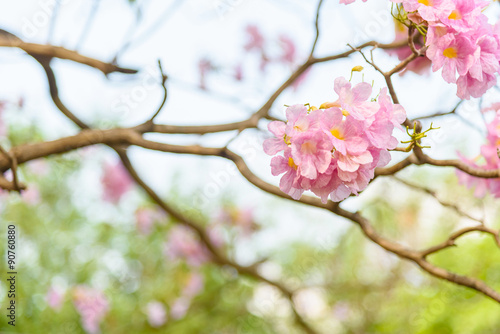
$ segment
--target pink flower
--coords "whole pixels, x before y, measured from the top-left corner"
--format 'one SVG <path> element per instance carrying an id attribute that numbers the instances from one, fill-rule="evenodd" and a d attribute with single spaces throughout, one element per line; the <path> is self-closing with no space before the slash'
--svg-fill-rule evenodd
<path id="1" fill-rule="evenodd" d="M 486 91 L 492 87 L 497 83 L 497 79 L 495 75 L 491 75 L 483 72 L 483 82 L 473 78 L 468 72 L 465 76 L 460 76 L 457 81 L 457 96 L 463 99 L 470 99 L 471 96 L 477 98 L 481 97 Z"/>
<path id="2" fill-rule="evenodd" d="M 77 286 L 73 292 L 73 303 L 77 311 L 81 317 L 82 326 L 88 334 L 97 334 L 101 332 L 99 326 L 109 309 L 109 303 L 105 295 L 100 291 L 84 286 Z"/>
<path id="3" fill-rule="evenodd" d="M 152 327 L 157 328 L 158 328 L 164 325 L 167 321 L 167 312 L 164 305 L 161 302 L 157 301 L 152 301 L 147 304 L 146 308 L 146 312 L 148 320 L 148 322 Z"/>
<path id="4" fill-rule="evenodd" d="M 189 265 L 194 266 L 199 266 L 209 260 L 209 252 L 200 242 L 195 236 L 193 231 L 187 227 L 178 225 L 173 227 L 169 232 L 168 239 L 165 244 L 164 253 L 172 260 L 182 259 L 186 260 Z"/>
<path id="5" fill-rule="evenodd" d="M 318 126 L 318 113 L 309 114 L 306 106 L 298 104 L 287 108 L 286 115 L 288 121 L 285 128 L 285 133 L 287 137 L 291 137 L 297 134 L 309 131 L 311 129 L 316 129 Z"/>
<path id="6" fill-rule="evenodd" d="M 118 203 L 122 196 L 132 188 L 133 181 L 130 176 L 128 172 L 123 165 L 119 161 L 114 163 L 104 163 L 104 170 L 103 175 L 101 178 L 101 182 L 103 186 L 103 198 L 104 200 L 115 204 Z"/>
<path id="7" fill-rule="evenodd" d="M 284 150 L 288 147 L 286 142 L 285 131 L 286 124 L 280 121 L 273 121 L 268 124 L 268 129 L 271 133 L 275 135 L 275 137 L 266 139 L 263 144 L 263 148 L 265 153 L 269 155 L 273 155 L 279 152 Z"/>
<path id="8" fill-rule="evenodd" d="M 290 150 L 288 150 L 284 157 L 282 156 L 276 156 L 272 158 L 271 163 L 271 173 L 275 176 L 285 173 L 280 181 L 280 189 L 294 199 L 299 199 L 304 191 L 301 187 L 299 181 L 301 177 L 300 176 L 297 171 L 297 166 L 294 161 L 290 154 Z"/>
<path id="9" fill-rule="evenodd" d="M 497 40 L 491 35 L 482 35 L 477 41 L 477 45 L 478 47 L 474 59 L 475 60 L 469 70 L 471 77 L 480 81 L 483 81 L 483 73 L 493 75 L 497 72 L 500 66 L 499 63 L 500 58 L 499 47 Z"/>
<path id="10" fill-rule="evenodd" d="M 444 24 L 452 28 L 458 32 L 468 32 L 466 31 L 476 28 L 480 24 L 478 19 L 481 14 L 482 9 L 488 4 L 484 2 L 476 2 L 476 0 L 461 0 L 459 1 L 454 1 L 454 7 L 452 11 L 448 15 L 447 11 L 444 11 L 439 14 L 440 21 Z"/>
<path id="11" fill-rule="evenodd" d="M 382 113 L 381 116 L 386 118 L 392 123 L 394 127 L 401 130 L 403 129 L 401 125 L 406 119 L 406 113 L 404 109 L 401 105 L 392 103 L 391 99 L 387 93 L 388 89 L 384 87 L 381 91 L 379 95 L 378 102 L 380 107 L 379 112 Z"/>
<path id="12" fill-rule="evenodd" d="M 392 104 L 387 94 L 387 89 L 381 90 L 379 102 L 367 101 L 372 88 L 358 83 L 354 88 L 341 77 L 335 81 L 340 100 L 322 104 L 320 109 L 311 106 L 309 112 L 305 106 L 297 105 L 289 107 L 286 112 L 287 122 L 274 122 L 268 127 L 276 137 L 264 141 L 264 149 L 268 155 L 276 155 L 271 160 L 271 173 L 276 176 L 283 174 L 280 181 L 280 189 L 295 199 L 299 199 L 304 191 L 310 190 L 322 199 L 325 204 L 329 196 L 334 201 L 342 200 L 351 194 L 356 194 L 365 188 L 374 176 L 374 169 L 385 165 L 391 160 L 387 149 L 395 148 L 397 141 L 392 135 L 392 130 L 407 118 L 402 106 Z"/>
<path id="13" fill-rule="evenodd" d="M 375 114 L 377 110 L 374 104 L 367 101 L 371 94 L 372 88 L 370 84 L 363 82 L 358 84 L 351 89 L 351 83 L 342 77 L 340 77 L 335 79 L 334 88 L 339 97 L 339 99 L 327 107 L 340 107 L 345 115 L 349 115 L 358 120 L 366 120 Z"/>
<path id="14" fill-rule="evenodd" d="M 353 124 L 351 118 L 344 121 L 342 111 L 338 108 L 333 107 L 325 110 L 322 115 L 321 120 L 321 128 L 330 138 L 335 149 L 343 154 L 347 154 L 347 147 L 350 142 L 354 141 L 358 142 L 359 136 L 357 129 Z"/>
<path id="15" fill-rule="evenodd" d="M 450 83 L 456 83 L 456 75 L 457 71 L 460 76 L 464 76 L 474 63 L 474 54 L 477 47 L 467 38 L 460 35 L 456 36 L 452 34 L 447 34 L 437 40 L 435 44 L 430 45 L 427 51 L 427 57 L 432 60 L 433 64 L 432 68 L 434 72 L 443 67 L 442 75 L 445 80 Z"/>
<path id="16" fill-rule="evenodd" d="M 298 135 L 291 145 L 291 154 L 293 159 L 299 167 L 298 170 L 301 176 L 311 179 L 315 179 L 318 173 L 324 173 L 327 169 L 331 161 L 332 156 L 331 152 L 333 148 L 333 144 L 328 139 L 327 135 L 321 131 L 310 131 L 305 133 Z"/>
<path id="17" fill-rule="evenodd" d="M 498 112 L 492 122 L 487 125 L 487 143 L 481 146 L 481 155 L 472 161 L 459 154 L 459 158 L 468 165 L 475 168 L 480 168 L 486 170 L 496 170 L 500 168 L 500 158 L 498 155 L 498 150 L 500 147 L 500 115 Z M 474 196 L 479 197 L 483 197 L 488 193 L 489 193 L 498 198 L 500 197 L 500 178 L 481 178 L 473 176 L 459 170 L 456 171 L 459 182 L 469 188 L 475 188 Z M 484 163 L 481 165 L 475 162 L 480 158 L 484 159 Z"/>
<path id="18" fill-rule="evenodd" d="M 440 17 L 450 15 L 452 11 L 455 7 L 452 1 L 448 0 L 404 0 L 403 4 L 405 11 L 409 12 L 413 12 L 417 11 L 424 20 L 429 21 L 436 21 Z"/>

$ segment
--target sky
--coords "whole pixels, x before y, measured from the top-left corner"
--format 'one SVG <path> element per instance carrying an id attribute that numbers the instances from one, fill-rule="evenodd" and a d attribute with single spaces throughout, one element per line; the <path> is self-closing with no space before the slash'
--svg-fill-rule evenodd
<path id="1" fill-rule="evenodd" d="M 84 28 L 95 1 L 60 0 L 55 25 L 51 28 L 55 0 L 25 0 L 11 3 L 0 14 L 0 27 L 17 35 L 25 41 L 58 45 L 104 61 L 111 61 L 128 40 L 132 41 L 130 47 L 118 56 L 118 65 L 142 70 L 136 75 L 113 74 L 106 78 L 99 71 L 63 60 L 55 60 L 54 64 L 62 99 L 79 118 L 104 128 L 114 125 L 131 126 L 147 119 L 153 114 L 162 98 L 161 86 L 150 84 L 159 78 L 157 63 L 159 58 L 169 78 L 167 84 L 169 95 L 166 106 L 157 119 L 158 124 L 214 124 L 242 120 L 261 106 L 290 73 L 293 68 L 275 67 L 266 76 L 259 72 L 257 59 L 243 50 L 246 39 L 245 28 L 249 23 L 257 25 L 276 50 L 278 36 L 286 35 L 295 41 L 300 56 L 305 59 L 313 42 L 316 1 L 184 0 L 143 0 L 131 6 L 126 0 L 101 0 L 95 17 L 88 32 Z M 230 174 L 232 163 L 218 158 L 179 156 L 131 148 L 131 157 L 141 176 L 163 195 L 173 186 L 189 198 L 185 206 L 199 207 L 203 211 L 212 210 L 221 196 L 232 196 L 240 206 L 256 208 L 257 215 L 273 228 L 261 235 L 256 242 L 262 249 L 278 247 L 281 242 L 293 240 L 309 240 L 313 243 L 331 245 L 349 224 L 321 210 L 290 204 L 263 193 L 238 175 Z M 49 97 L 43 72 L 38 64 L 19 50 L 0 48 L 0 98 L 15 99 L 22 96 L 26 103 L 23 113 L 44 128 L 47 138 L 52 139 L 76 133 L 77 129 L 56 110 Z M 372 39 L 385 43 L 394 40 L 393 23 L 388 15 L 389 3 L 382 1 L 358 2 L 348 6 L 339 5 L 337 1 L 325 1 L 320 23 L 321 34 L 317 50 L 317 56 L 325 56 L 348 50 L 347 43 L 359 44 Z M 270 111 L 275 117 L 283 117 L 285 104 L 306 103 L 319 104 L 336 98 L 333 89 L 333 80 L 339 76 L 349 77 L 351 67 L 364 65 L 364 81 L 373 82 L 375 93 L 384 86 L 383 78 L 366 64 L 359 54 L 341 61 L 315 66 L 303 86 L 295 91 L 289 89 L 278 99 Z M 411 117 L 451 110 L 458 100 L 453 86 L 446 84 L 438 72 L 421 77 L 411 73 L 402 77 L 394 76 L 394 83 L 401 102 Z M 452 118 L 440 121 L 441 131 L 437 134 L 431 132 L 429 154 L 440 158 L 455 157 L 457 148 L 473 153 L 481 139 L 481 133 L 467 127 L 459 120 Z M 259 127 L 265 131 L 247 130 L 229 147 L 240 153 L 249 148 L 252 155 L 245 157 L 251 170 L 267 181 L 278 185 L 279 178 L 270 175 L 269 158 L 261 150 L 262 141 L 267 135 L 264 121 Z M 235 132 L 218 135 L 186 136 L 149 134 L 147 138 L 170 143 L 222 146 L 234 137 Z M 220 67 L 219 73 L 210 76 L 208 82 L 209 93 L 198 90 L 198 61 L 205 56 Z M 99 180 L 98 168 L 95 164 L 76 181 L 81 183 L 80 195 L 98 196 L 94 188 Z M 345 201 L 346 208 L 357 209 L 362 201 L 375 196 L 384 186 L 383 181 L 376 180 L 377 186 L 357 198 Z M 397 64 L 397 59 L 375 49 L 375 60 L 382 68 L 389 69 Z M 463 117 L 482 125 L 477 112 L 477 100 L 462 109 Z M 243 62 L 246 81 L 236 85 L 231 78 L 231 69 Z M 6 115 L 20 124 L 24 121 L 16 115 Z M 136 24 L 136 11 L 141 7 L 141 20 Z M 242 261 L 250 260 L 247 253 L 243 252 Z M 498 15 L 498 9 L 492 9 L 489 15 Z M 106 160 L 113 155 L 109 152 L 101 157 Z M 401 153 L 395 153 L 394 159 L 401 158 Z M 123 105 L 126 98 L 133 103 Z M 199 196 L 207 200 L 199 204 Z M 110 220 L 115 212 L 109 211 Z M 354 80 L 362 81 L 359 75 Z"/>

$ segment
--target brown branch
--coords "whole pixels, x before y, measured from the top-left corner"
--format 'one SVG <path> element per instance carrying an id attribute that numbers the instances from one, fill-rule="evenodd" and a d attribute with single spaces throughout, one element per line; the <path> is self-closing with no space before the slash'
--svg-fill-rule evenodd
<path id="1" fill-rule="evenodd" d="M 447 240 L 442 243 L 435 246 L 429 248 L 420 252 L 422 257 L 425 258 L 429 255 L 433 254 L 444 249 L 454 246 L 456 246 L 455 241 L 460 237 L 469 233 L 474 232 L 483 232 L 489 234 L 493 236 L 498 247 L 500 247 L 500 239 L 499 232 L 493 229 L 487 227 L 483 224 L 477 226 L 469 227 L 464 228 L 453 233 Z"/>
<path id="2" fill-rule="evenodd" d="M 448 115 L 453 114 L 455 114 L 458 108 L 464 100 L 460 100 L 451 111 L 445 112 L 438 112 L 430 115 L 418 117 L 414 118 L 411 122 L 413 123 L 413 121 L 426 119 L 439 117 Z"/>
<path id="3" fill-rule="evenodd" d="M 68 60 L 86 65 L 97 69 L 106 75 L 115 72 L 130 74 L 134 74 L 138 72 L 137 70 L 120 67 L 119 66 L 82 55 L 75 51 L 56 46 L 31 43 L 26 43 L 17 38 L 7 37 L 3 33 L 0 37 L 0 47 L 13 47 L 21 49 L 30 55 L 51 58 L 56 58 Z"/>
<path id="4" fill-rule="evenodd" d="M 375 178 L 379 176 L 392 175 L 409 166 L 413 164 L 417 161 L 414 155 L 413 154 L 393 165 L 389 167 L 385 167 L 381 168 L 381 167 L 375 169 Z"/>
<path id="5" fill-rule="evenodd" d="M 434 198 L 438 202 L 443 206 L 451 209 L 461 216 L 462 216 L 480 223 L 483 224 L 483 222 L 481 219 L 475 218 L 470 215 L 461 209 L 454 203 L 450 203 L 440 199 L 435 191 L 429 188 L 411 183 L 405 180 L 394 175 L 390 176 L 395 180 L 404 185 L 412 189 L 422 192 L 426 193 Z"/>

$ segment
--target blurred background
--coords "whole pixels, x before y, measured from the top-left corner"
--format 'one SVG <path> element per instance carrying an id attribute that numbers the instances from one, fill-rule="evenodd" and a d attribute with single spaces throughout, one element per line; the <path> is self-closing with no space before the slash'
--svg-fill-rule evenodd
<path id="1" fill-rule="evenodd" d="M 0 193 L 0 218 L 3 234 L 8 223 L 15 223 L 20 232 L 18 262 L 19 307 L 16 332 L 32 333 L 303 333 L 295 322 L 290 302 L 276 287 L 238 274 L 232 267 L 214 265 L 195 235 L 164 213 L 130 180 L 112 149 L 98 146 L 23 164 L 18 173 L 29 188 L 21 194 Z M 61 99 L 80 119 L 100 129 L 138 125 L 151 117 L 162 99 L 158 59 L 167 75 L 168 100 L 156 123 L 179 125 L 216 124 L 243 120 L 262 106 L 272 94 L 309 55 L 315 33 L 316 2 L 303 1 L 193 0 L 92 0 L 28 0 L 6 4 L 0 14 L 0 27 L 27 42 L 61 46 L 100 60 L 139 70 L 136 75 L 114 74 L 107 76 L 92 68 L 66 60 L 54 59 L 52 65 L 58 80 Z M 298 312 L 318 333 L 495 333 L 500 324 L 499 305 L 475 292 L 432 277 L 367 240 L 354 225 L 330 213 L 274 197 L 259 190 L 234 171 L 232 162 L 217 158 L 174 155 L 130 147 L 131 160 L 140 174 L 163 198 L 189 216 L 202 221 L 215 244 L 241 266 L 259 262 L 258 273 L 298 291 L 292 298 Z M 453 231 L 474 222 L 420 190 L 390 177 L 380 177 L 363 193 L 344 202 L 345 209 L 360 210 L 373 221 L 378 233 L 418 250 L 439 243 Z M 0 47 L 0 144 L 6 148 L 73 135 L 79 130 L 53 106 L 42 67 L 22 50 Z M 372 1 L 346 6 L 327 0 L 322 7 L 317 56 L 333 55 L 372 39 L 385 44 L 396 39 L 389 3 Z M 480 112 L 498 100 L 498 89 L 493 88 L 481 99 L 463 103 L 455 114 L 434 120 L 423 120 L 424 130 L 433 121 L 441 130 L 429 132 L 427 154 L 439 158 L 456 158 L 458 150 L 470 158 L 478 155 L 491 114 Z M 357 54 L 348 58 L 315 65 L 281 95 L 270 110 L 273 117 L 284 118 L 285 105 L 300 103 L 315 105 L 336 99 L 332 82 L 339 76 L 350 77 L 352 66 L 365 66 L 363 73 L 354 73 L 353 82 L 373 82 L 374 97 L 384 85 L 383 78 Z M 498 201 L 489 196 L 474 198 L 473 191 L 457 184 L 457 177 L 452 169 L 412 166 L 397 175 L 410 183 L 435 190 L 441 202 L 450 202 L 492 227 L 499 228 Z M 451 111 L 458 102 L 454 86 L 446 84 L 439 74 L 424 69 L 421 73 L 406 72 L 393 78 L 397 93 L 410 118 Z M 459 240 L 456 247 L 432 256 L 433 263 L 455 272 L 483 279 L 494 288 L 500 288 L 500 254 L 491 237 L 473 234 Z M 162 142 L 218 147 L 226 145 L 243 156 L 254 174 L 275 185 L 280 180 L 270 174 L 269 159 L 262 150 L 262 141 L 269 136 L 264 120 L 257 129 L 246 129 L 234 142 L 235 132 L 203 135 L 148 134 L 146 138 Z M 375 63 L 387 70 L 398 64 L 397 54 L 374 50 Z M 7 303 L 7 284 L 0 281 L 1 305 Z M 493 19 L 500 14 L 498 6 L 490 6 L 485 13 Z M 393 163 L 403 158 L 407 153 L 393 152 Z M 11 330 L 2 320 L 0 331 Z M 405 140 L 405 133 L 397 132 L 398 139 Z"/>

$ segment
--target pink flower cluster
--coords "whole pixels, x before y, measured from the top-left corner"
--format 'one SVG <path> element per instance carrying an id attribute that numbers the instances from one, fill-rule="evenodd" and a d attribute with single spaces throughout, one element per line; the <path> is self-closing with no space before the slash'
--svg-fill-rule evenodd
<path id="1" fill-rule="evenodd" d="M 105 295 L 101 291 L 85 286 L 77 286 L 73 293 L 73 303 L 77 311 L 80 315 L 83 329 L 89 334 L 96 334 L 100 333 L 100 324 L 109 309 L 109 303 Z"/>
<path id="2" fill-rule="evenodd" d="M 489 3 L 483 0 L 390 0 L 396 3 L 402 3 L 403 8 L 408 14 L 408 18 L 416 24 L 427 28 L 426 41 L 427 50 L 426 55 L 432 62 L 432 70 L 436 71 L 442 68 L 442 77 L 449 83 L 457 83 L 457 94 L 461 99 L 479 98 L 489 89 L 497 83 L 496 75 L 500 69 L 500 21 L 494 26 L 488 23 L 488 18 L 481 12 Z M 349 4 L 355 0 L 340 0 L 340 3 Z"/>
<path id="3" fill-rule="evenodd" d="M 460 159 L 472 167 L 485 169 L 486 170 L 496 170 L 500 169 L 500 158 L 497 149 L 500 148 L 500 111 L 497 111 L 496 116 L 491 123 L 487 124 L 487 142 L 481 148 L 481 154 L 475 159 L 470 160 L 459 154 Z M 481 178 L 473 176 L 459 170 L 457 170 L 458 182 L 470 188 L 475 188 L 474 196 L 479 197 L 484 197 L 488 192 L 499 199 L 500 195 L 500 179 L 486 178 Z M 478 165 L 477 160 L 484 160 L 484 164 Z"/>
<path id="4" fill-rule="evenodd" d="M 404 0 L 403 5 L 405 10 L 409 12 L 416 12 L 415 21 L 425 20 L 428 27 L 426 41 L 428 48 L 426 55 L 432 62 L 432 70 L 436 71 L 442 68 L 442 75 L 446 82 L 457 84 L 457 94 L 460 98 L 467 99 L 471 97 L 480 97 L 490 88 L 496 84 L 496 74 L 500 68 L 500 25 L 495 27 L 488 23 L 487 17 L 481 12 L 488 3 L 481 0 L 439 0 L 428 1 Z"/>
<path id="5" fill-rule="evenodd" d="M 319 109 L 313 107 L 308 109 L 305 105 L 296 105 L 289 107 L 286 111 L 287 122 L 275 121 L 270 123 L 268 128 L 276 137 L 267 139 L 264 143 L 264 152 L 270 155 L 275 155 L 280 152 L 284 153 L 271 158 L 271 173 L 276 176 L 284 173 L 280 182 L 280 189 L 295 199 L 299 199 L 305 190 L 310 190 L 321 198 L 322 202 L 326 203 L 329 196 L 334 201 L 339 201 L 366 188 L 369 182 L 374 176 L 374 168 L 387 165 L 390 160 L 390 153 L 386 150 L 395 148 L 399 142 L 392 135 L 394 127 L 401 128 L 400 124 L 405 120 L 406 114 L 402 106 L 392 103 L 385 88 L 381 92 L 377 102 L 369 100 L 373 88 L 367 83 L 360 83 L 353 87 L 345 78 L 341 77 L 335 80 L 334 88 L 339 97 L 337 101 L 323 104 Z"/>

